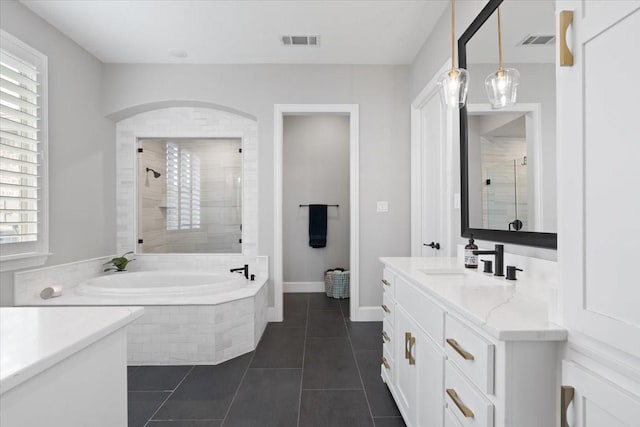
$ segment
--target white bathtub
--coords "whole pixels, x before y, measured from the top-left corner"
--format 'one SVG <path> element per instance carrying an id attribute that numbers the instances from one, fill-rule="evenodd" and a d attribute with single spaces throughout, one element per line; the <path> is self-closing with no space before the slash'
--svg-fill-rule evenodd
<path id="1" fill-rule="evenodd" d="M 215 273 L 180 271 L 145 271 L 143 272 L 121 272 L 90 279 L 80 283 L 74 290 L 76 294 L 85 296 L 122 298 L 133 297 L 143 297 L 148 296 L 153 298 L 165 296 L 177 297 L 192 295 L 209 296 L 222 294 L 240 289 L 248 283 L 242 275 L 229 273 Z"/>

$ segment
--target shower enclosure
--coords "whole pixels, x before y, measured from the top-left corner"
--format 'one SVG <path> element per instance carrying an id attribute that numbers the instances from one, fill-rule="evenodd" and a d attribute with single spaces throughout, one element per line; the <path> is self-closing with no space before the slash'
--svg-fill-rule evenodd
<path id="1" fill-rule="evenodd" d="M 527 160 L 525 156 L 487 168 L 485 172 L 483 219 L 483 223 L 487 225 L 489 229 L 517 231 L 529 231 L 528 216 L 528 191 Z"/>
<path id="2" fill-rule="evenodd" d="M 139 140 L 138 163 L 138 253 L 242 253 L 242 145 L 240 138 L 146 138 Z"/>

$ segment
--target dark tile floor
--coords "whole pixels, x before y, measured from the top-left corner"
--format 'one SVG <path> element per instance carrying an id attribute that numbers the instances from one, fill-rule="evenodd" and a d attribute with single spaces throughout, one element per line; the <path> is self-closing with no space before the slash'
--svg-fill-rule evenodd
<path id="1" fill-rule="evenodd" d="M 129 368 L 129 427 L 272 427 L 405 427 L 404 423 L 386 386 L 380 379 L 381 339 L 381 322 L 350 322 L 348 318 L 349 301 L 331 299 L 319 294 L 284 294 L 284 323 L 269 323 L 256 351 L 216 366 L 146 366 Z"/>

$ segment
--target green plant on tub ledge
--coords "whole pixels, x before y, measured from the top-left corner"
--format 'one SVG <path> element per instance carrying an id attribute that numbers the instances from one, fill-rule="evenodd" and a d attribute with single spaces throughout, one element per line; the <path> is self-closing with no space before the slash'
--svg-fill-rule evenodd
<path id="1" fill-rule="evenodd" d="M 121 256 L 113 258 L 109 261 L 103 264 L 103 266 L 109 266 L 104 268 L 104 272 L 114 271 L 119 272 L 126 271 L 126 268 L 129 262 L 130 262 L 136 259 L 129 259 L 125 256 L 135 253 L 133 251 L 129 251 Z"/>

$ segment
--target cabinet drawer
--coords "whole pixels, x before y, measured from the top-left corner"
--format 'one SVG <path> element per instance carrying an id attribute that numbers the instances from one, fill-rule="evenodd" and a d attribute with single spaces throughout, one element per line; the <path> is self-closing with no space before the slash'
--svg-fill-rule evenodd
<path id="1" fill-rule="evenodd" d="M 395 298 L 395 275 L 385 268 L 383 271 L 382 284 L 382 285 L 384 292 L 389 292 L 393 298 L 394 296 Z"/>
<path id="2" fill-rule="evenodd" d="M 483 395 L 474 388 L 453 365 L 450 361 L 447 361 L 445 367 L 445 399 L 448 409 L 463 427 L 493 427 L 494 423 L 494 406 Z"/>
<path id="3" fill-rule="evenodd" d="M 474 332 L 454 317 L 447 315 L 445 323 L 445 351 L 449 359 L 454 364 L 485 393 L 494 394 L 494 358 L 495 346 Z"/>
<path id="4" fill-rule="evenodd" d="M 383 348 L 383 354 L 381 364 L 382 362 L 382 370 L 386 377 L 386 379 L 390 381 L 392 385 L 395 377 L 394 374 L 395 374 L 394 369 L 395 365 L 391 356 L 390 348 Z M 386 361 L 386 366 L 385 364 Z"/>
<path id="5" fill-rule="evenodd" d="M 395 355 L 393 351 L 394 345 L 393 339 L 394 339 L 393 333 L 393 329 L 390 323 L 386 320 L 384 320 L 383 323 L 382 333 L 383 349 L 386 349 L 392 361 L 395 361 Z"/>
<path id="6" fill-rule="evenodd" d="M 438 344 L 442 346 L 443 338 L 443 332 L 444 314 L 443 310 L 428 297 L 420 292 L 400 277 L 396 277 L 396 300 L 417 322 L 420 327 Z"/>
<path id="7" fill-rule="evenodd" d="M 382 306 L 383 314 L 383 319 L 387 321 L 392 325 L 394 324 L 394 312 L 395 306 L 393 298 L 388 292 L 383 292 L 383 302 Z"/>

